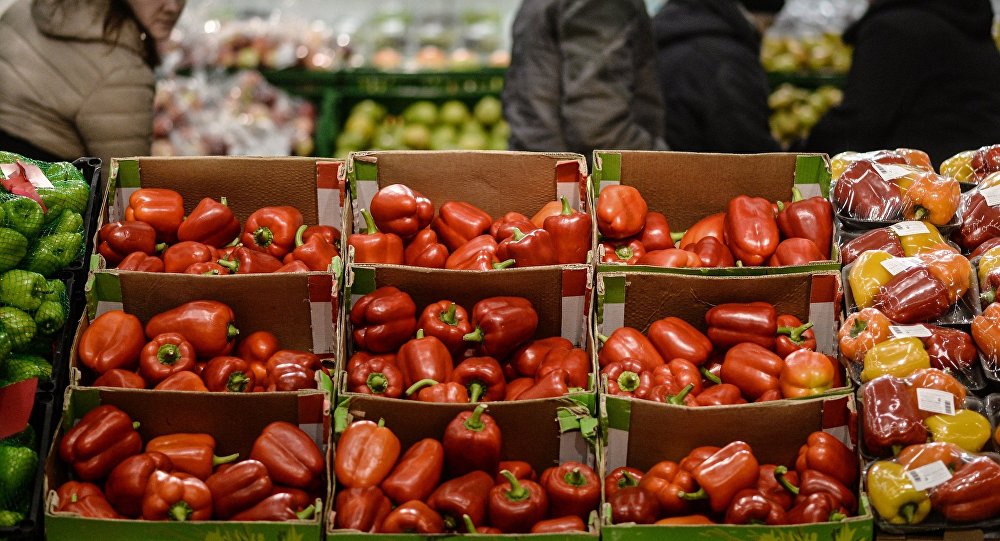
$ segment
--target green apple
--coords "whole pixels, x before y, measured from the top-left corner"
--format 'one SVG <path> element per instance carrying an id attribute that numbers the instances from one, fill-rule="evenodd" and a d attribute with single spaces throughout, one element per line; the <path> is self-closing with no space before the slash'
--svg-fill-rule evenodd
<path id="1" fill-rule="evenodd" d="M 489 146 L 489 142 L 485 132 L 480 132 L 468 131 L 470 132 L 465 132 L 460 135 L 457 142 L 457 147 L 462 150 L 480 150 L 485 149 Z"/>
<path id="2" fill-rule="evenodd" d="M 344 132 L 355 134 L 362 139 L 367 140 L 373 136 L 376 126 L 376 124 L 371 117 L 364 115 L 351 115 L 348 119 L 344 126 Z"/>
<path id="3" fill-rule="evenodd" d="M 466 122 L 470 115 L 468 108 L 464 103 L 456 100 L 452 100 L 443 104 L 440 111 L 439 120 L 443 123 L 455 126 L 460 126 Z"/>
<path id="4" fill-rule="evenodd" d="M 420 124 L 409 124 L 404 127 L 402 134 L 402 143 L 407 147 L 411 149 L 422 150 L 429 148 L 431 136 L 431 131 L 427 126 Z"/>
<path id="5" fill-rule="evenodd" d="M 473 114 L 477 121 L 484 125 L 491 126 L 502 119 L 502 105 L 499 99 L 493 96 L 486 96 L 475 105 Z"/>
<path id="6" fill-rule="evenodd" d="M 426 101 L 418 101 L 408 106 L 404 111 L 402 116 L 404 121 L 409 124 L 421 124 L 425 126 L 430 126 L 436 124 L 438 120 L 438 109 L 432 102 Z"/>
<path id="7" fill-rule="evenodd" d="M 457 133 L 453 126 L 447 125 L 440 125 L 431 132 L 429 143 L 430 150 L 446 150 L 455 148 L 457 141 Z"/>

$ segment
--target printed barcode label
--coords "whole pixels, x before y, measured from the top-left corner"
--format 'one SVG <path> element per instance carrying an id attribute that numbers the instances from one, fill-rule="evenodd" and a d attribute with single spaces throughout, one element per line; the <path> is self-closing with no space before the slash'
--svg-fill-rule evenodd
<path id="1" fill-rule="evenodd" d="M 922 325 L 911 325 L 907 326 L 899 325 L 891 325 L 889 329 L 892 335 L 897 338 L 907 337 L 928 338 L 932 336 L 931 331 Z"/>
<path id="2" fill-rule="evenodd" d="M 942 484 L 948 481 L 952 476 L 952 474 L 943 461 L 939 461 L 905 472 L 916 490 L 924 491 Z"/>
<path id="3" fill-rule="evenodd" d="M 904 177 L 914 172 L 913 170 L 907 167 L 895 164 L 884 164 L 873 161 L 872 166 L 884 180 L 892 180 Z"/>
<path id="4" fill-rule="evenodd" d="M 928 234 L 929 232 L 927 225 L 919 221 L 903 221 L 890 226 L 890 229 L 900 236 L 908 236 L 920 234 Z"/>
<path id="5" fill-rule="evenodd" d="M 888 272 L 894 276 L 899 274 L 919 264 L 921 262 L 916 258 L 900 258 L 896 257 L 882 261 L 881 264 Z"/>
<path id="6" fill-rule="evenodd" d="M 983 196 L 988 206 L 993 207 L 1000 206 L 1000 186 L 997 186 L 989 188 L 980 191 L 979 193 Z"/>
<path id="7" fill-rule="evenodd" d="M 955 415 L 955 396 L 950 392 L 927 388 L 917 388 L 916 392 L 918 409 L 929 412 L 938 414 Z"/>

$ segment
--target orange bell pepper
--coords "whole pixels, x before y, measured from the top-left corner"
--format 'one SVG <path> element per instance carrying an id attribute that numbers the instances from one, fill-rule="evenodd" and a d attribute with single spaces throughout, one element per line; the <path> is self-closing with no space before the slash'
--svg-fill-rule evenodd
<path id="1" fill-rule="evenodd" d="M 900 464 L 907 470 L 912 470 L 935 462 L 940 460 L 953 471 L 963 464 L 962 457 L 963 449 L 956 444 L 947 442 L 934 442 L 907 446 L 895 457 L 896 462 Z"/>
<path id="2" fill-rule="evenodd" d="M 971 274 L 971 268 L 968 259 L 948 248 L 919 253 L 916 257 L 926 264 L 932 275 L 939 279 L 948 290 L 949 301 L 954 304 L 967 292 L 970 286 Z"/>
<path id="3" fill-rule="evenodd" d="M 924 368 L 916 371 L 907 378 L 909 385 L 909 391 L 915 404 L 919 404 L 917 390 L 921 388 L 932 389 L 951 393 L 954 397 L 956 409 L 962 409 L 967 391 L 964 385 L 945 371 L 933 368 Z M 921 417 L 925 419 L 937 414 L 938 412 L 919 410 Z"/>
<path id="4" fill-rule="evenodd" d="M 986 360 L 986 368 L 994 371 L 997 367 L 998 359 L 1000 359 L 1000 304 L 992 303 L 984 310 L 982 314 L 975 317 L 971 326 L 973 338 Z"/>
<path id="5" fill-rule="evenodd" d="M 927 173 L 917 178 L 905 193 L 906 206 L 904 212 L 907 219 L 916 220 L 926 220 L 936 225 L 944 225 L 951 221 L 959 207 L 961 191 L 957 180 L 932 173 Z"/>
<path id="6" fill-rule="evenodd" d="M 858 312 L 850 315 L 838 331 L 840 353 L 853 362 L 858 363 L 862 362 L 867 351 L 877 344 L 887 340 L 892 337 L 889 328 L 891 322 L 882 312 L 874 308 L 866 308 Z"/>
<path id="7" fill-rule="evenodd" d="M 782 394 L 785 398 L 798 398 L 812 396 L 824 393 L 834 386 L 837 368 L 831 359 L 824 354 L 808 350 L 797 350 L 786 357 L 779 378 L 779 383 Z"/>

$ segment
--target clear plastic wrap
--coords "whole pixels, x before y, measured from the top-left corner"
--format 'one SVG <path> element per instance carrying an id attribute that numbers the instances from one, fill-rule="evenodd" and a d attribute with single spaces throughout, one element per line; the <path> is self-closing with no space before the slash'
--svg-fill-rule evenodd
<path id="1" fill-rule="evenodd" d="M 1000 143 L 981 147 L 975 150 L 962 151 L 942 162 L 940 168 L 940 173 L 954 178 L 960 182 L 971 184 L 980 184 L 985 178 L 994 173 L 1000 172 Z"/>
<path id="2" fill-rule="evenodd" d="M 978 188 L 963 194 L 961 207 L 960 211 L 963 219 L 961 226 L 953 239 L 966 250 L 971 252 L 984 243 L 995 237 L 1000 237 L 1000 186 L 982 189 Z"/>
<path id="3" fill-rule="evenodd" d="M 843 222 L 850 227 L 869 228 L 873 226 L 887 225 L 902 220 L 926 220 L 939 227 L 958 226 L 958 212 L 961 201 L 961 187 L 955 179 L 937 174 L 924 165 L 909 165 L 901 153 L 886 153 L 874 159 L 862 159 L 850 163 L 835 182 L 831 190 L 831 198 Z"/>

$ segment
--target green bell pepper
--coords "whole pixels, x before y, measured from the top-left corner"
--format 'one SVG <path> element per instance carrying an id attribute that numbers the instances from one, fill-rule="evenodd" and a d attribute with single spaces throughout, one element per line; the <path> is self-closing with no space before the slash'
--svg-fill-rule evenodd
<path id="1" fill-rule="evenodd" d="M 88 184 L 82 181 L 67 180 L 65 181 L 53 181 L 53 188 L 40 188 L 36 190 L 47 208 L 46 223 L 50 223 L 58 218 L 65 208 L 82 215 L 86 210 L 90 194 L 90 188 Z"/>
<path id="2" fill-rule="evenodd" d="M 43 302 L 43 298 L 49 291 L 49 287 L 45 277 L 40 274 L 26 270 L 14 269 L 0 275 L 0 303 L 18 308 L 27 311 L 36 311 Z"/>
<path id="3" fill-rule="evenodd" d="M 14 351 L 21 351 L 31 343 L 37 332 L 37 328 L 32 316 L 23 311 L 13 307 L 0 307 L 0 324 L 5 330 Z"/>
<path id="4" fill-rule="evenodd" d="M 64 303 L 68 302 L 68 295 L 66 285 L 62 280 L 55 279 L 53 280 L 48 280 L 47 283 L 48 292 L 43 297 L 43 301 L 50 301 Z"/>
<path id="5" fill-rule="evenodd" d="M 63 302 L 47 301 L 43 301 L 35 313 L 34 318 L 38 332 L 44 335 L 51 335 L 57 332 L 63 328 L 67 319 L 67 314 Z"/>
<path id="6" fill-rule="evenodd" d="M 24 268 L 48 277 L 66 268 L 78 258 L 83 247 L 83 235 L 79 233 L 57 233 L 39 239 L 28 255 Z"/>
<path id="7" fill-rule="evenodd" d="M 39 460 L 38 453 L 32 449 L 25 447 L 0 447 L 0 508 L 23 513 L 29 511 L 32 491 Z"/>
<path id="8" fill-rule="evenodd" d="M 15 511 L 7 510 L 0 510 L 0 527 L 7 528 L 15 527 L 25 518 L 24 514 Z"/>
<path id="9" fill-rule="evenodd" d="M 80 181 L 84 180 L 82 172 L 71 163 L 67 162 L 55 162 L 50 164 L 47 170 L 45 170 L 45 175 L 50 182 Z"/>
<path id="10" fill-rule="evenodd" d="M 36 377 L 41 381 L 47 381 L 51 380 L 52 374 L 52 365 L 44 358 L 36 355 L 18 354 L 14 354 L 8 357 L 0 369 L 0 387 L 16 383 L 31 378 Z"/>
<path id="11" fill-rule="evenodd" d="M 28 251 L 28 239 L 20 233 L 12 229 L 0 227 L 0 272 L 4 272 L 16 267 L 24 258 Z"/>
<path id="12" fill-rule="evenodd" d="M 29 238 L 35 238 L 39 233 L 45 221 L 45 214 L 40 205 L 32 199 L 25 197 L 17 197 L 3 203 L 2 206 L 5 215 L 4 222 L 6 226 L 17 231 L 25 236 Z"/>
<path id="13" fill-rule="evenodd" d="M 78 233 L 84 231 L 84 224 L 82 215 L 69 209 L 64 209 L 58 217 L 52 224 L 47 234 L 66 233 Z"/>
<path id="14" fill-rule="evenodd" d="M 0 446 L 12 446 L 16 447 L 20 446 L 32 448 L 35 448 L 36 442 L 36 433 L 34 427 L 28 423 L 23 431 L 17 433 L 0 440 Z"/>

